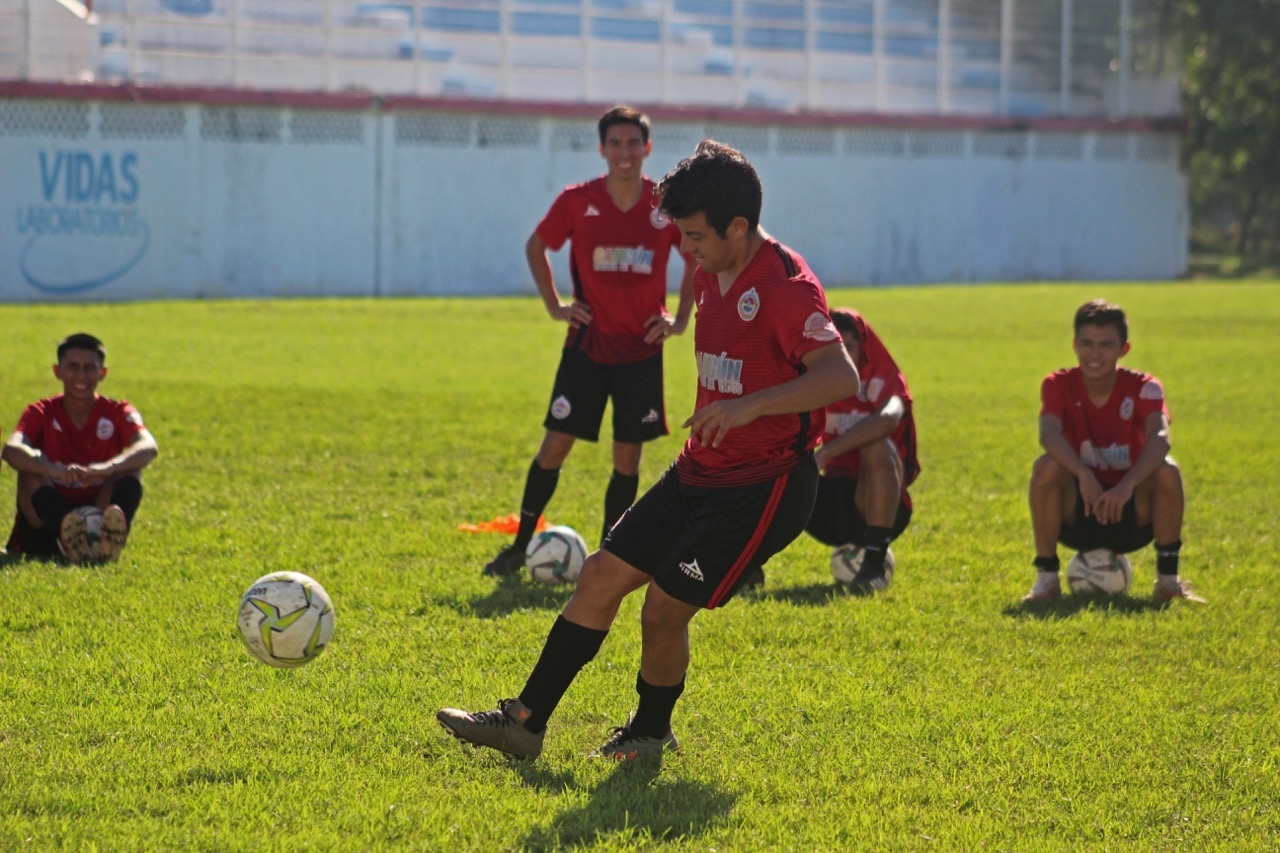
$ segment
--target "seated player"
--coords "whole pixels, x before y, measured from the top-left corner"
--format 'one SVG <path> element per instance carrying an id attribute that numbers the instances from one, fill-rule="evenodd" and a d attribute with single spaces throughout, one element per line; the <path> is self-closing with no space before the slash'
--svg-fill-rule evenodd
<path id="1" fill-rule="evenodd" d="M 119 558 L 142 497 L 141 470 L 158 455 L 158 447 L 133 405 L 98 395 L 97 387 L 107 374 L 105 346 L 94 336 L 78 332 L 59 343 L 53 373 L 62 384 L 64 393 L 29 404 L 2 450 L 0 457 L 18 472 L 17 513 L 7 552 L 49 560 L 61 553 L 71 563 L 104 562 Z M 93 505 L 102 511 L 101 532 L 95 543 L 91 539 L 84 516 L 71 510 Z"/>
<path id="2" fill-rule="evenodd" d="M 916 449 L 916 436 L 911 397 L 903 374 L 875 331 L 860 314 L 850 309 L 834 309 L 831 317 L 862 380 L 858 395 L 828 405 L 826 431 L 814 457 L 821 470 L 815 507 L 806 529 L 814 538 L 833 547 L 851 543 L 864 548 L 864 558 L 852 584 L 854 590 L 865 594 L 888 588 L 892 578 L 884 566 L 889 544 L 900 536 L 911 520 L 912 504 L 908 489 L 920 472 Z"/>
<path id="3" fill-rule="evenodd" d="M 1039 433 L 1044 453 L 1033 463 L 1029 495 L 1035 544 L 1037 577 L 1026 600 L 1047 600 L 1060 596 L 1058 542 L 1077 552 L 1104 548 L 1121 554 L 1136 551 L 1154 541 L 1157 561 L 1153 598 L 1162 604 L 1176 597 L 1203 602 L 1179 576 L 1179 554 L 1185 501 L 1180 469 L 1170 455 L 1169 414 L 1162 385 L 1154 375 L 1119 367 L 1118 360 L 1129 352 L 1127 317 L 1120 307 L 1099 299 L 1081 305 L 1075 314 L 1073 346 L 1079 366 L 1050 373 L 1042 382 Z"/>

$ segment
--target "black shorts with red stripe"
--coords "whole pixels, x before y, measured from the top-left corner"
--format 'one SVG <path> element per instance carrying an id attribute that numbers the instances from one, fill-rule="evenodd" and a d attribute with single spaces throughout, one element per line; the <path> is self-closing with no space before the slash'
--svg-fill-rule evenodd
<path id="1" fill-rule="evenodd" d="M 709 609 L 723 605 L 737 592 L 746 577 L 801 534 L 813 510 L 819 473 L 810 453 L 786 474 L 761 483 L 721 488 L 682 485 L 674 464 L 647 493 L 624 514 L 605 539 L 602 548 L 650 576 L 662 590 L 680 601 Z"/>

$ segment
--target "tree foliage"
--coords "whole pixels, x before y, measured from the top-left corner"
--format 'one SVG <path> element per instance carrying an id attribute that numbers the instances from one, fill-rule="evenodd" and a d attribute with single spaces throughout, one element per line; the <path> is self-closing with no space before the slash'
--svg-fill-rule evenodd
<path id="1" fill-rule="evenodd" d="M 1180 0 L 1180 15 L 1184 39 L 1183 99 L 1187 123 L 1183 158 L 1189 176 L 1192 219 L 1197 232 L 1232 237 L 1235 251 L 1241 254 L 1280 254 L 1280 0 Z"/>

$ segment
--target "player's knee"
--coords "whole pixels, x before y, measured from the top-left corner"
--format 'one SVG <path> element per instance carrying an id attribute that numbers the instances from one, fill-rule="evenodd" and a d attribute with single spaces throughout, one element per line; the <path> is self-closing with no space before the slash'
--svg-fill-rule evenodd
<path id="1" fill-rule="evenodd" d="M 894 478 L 900 478 L 901 463 L 895 446 L 890 438 L 884 438 L 861 448 L 861 455 L 860 478 L 868 474 L 877 479 Z"/>
<path id="2" fill-rule="evenodd" d="M 548 430 L 545 435 L 535 460 L 540 467 L 546 470 L 555 470 L 560 468 L 570 452 L 576 439 L 571 435 Z"/>
<path id="3" fill-rule="evenodd" d="M 1154 471 L 1155 486 L 1157 490 L 1163 493 L 1171 493 L 1182 494 L 1183 486 L 1180 468 L 1171 458 L 1166 457 L 1165 461 Z"/>
<path id="4" fill-rule="evenodd" d="M 1044 454 L 1037 458 L 1033 464 L 1031 476 L 1031 488 L 1054 488 L 1061 484 L 1067 475 L 1066 470 L 1048 455 Z"/>

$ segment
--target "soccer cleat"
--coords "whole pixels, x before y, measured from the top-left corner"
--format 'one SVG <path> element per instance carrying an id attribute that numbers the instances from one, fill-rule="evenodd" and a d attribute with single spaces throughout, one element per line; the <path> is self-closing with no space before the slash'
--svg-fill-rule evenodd
<path id="1" fill-rule="evenodd" d="M 849 586 L 850 591 L 858 595 L 870 595 L 887 589 L 892 582 L 893 570 L 885 566 L 884 570 L 873 574 L 864 566 L 858 570 Z"/>
<path id="2" fill-rule="evenodd" d="M 59 544 L 62 553 L 70 563 L 80 564 L 90 562 L 94 556 L 92 547 L 88 539 L 87 522 L 83 515 L 73 510 L 65 515 L 60 525 Z"/>
<path id="3" fill-rule="evenodd" d="M 117 560 L 124 548 L 128 535 L 128 522 L 122 509 L 115 505 L 110 505 L 103 512 L 98 551 L 98 556 L 101 561 L 108 562 Z"/>
<path id="4" fill-rule="evenodd" d="M 1153 589 L 1153 599 L 1158 604 L 1165 604 L 1176 598 L 1184 599 L 1190 601 L 1203 604 L 1207 603 L 1206 599 L 1196 594 L 1189 582 L 1179 579 L 1175 576 L 1158 576 Z"/>
<path id="5" fill-rule="evenodd" d="M 1057 572 L 1039 571 L 1032 589 L 1024 597 L 1023 601 L 1042 601 L 1055 599 L 1061 596 L 1061 583 Z"/>
<path id="6" fill-rule="evenodd" d="M 633 761 L 643 755 L 656 755 L 666 751 L 673 751 L 679 749 L 679 744 L 671 729 L 663 737 L 650 737 L 635 735 L 630 731 L 630 719 L 627 725 L 614 728 L 609 739 L 600 747 L 589 755 L 593 758 L 611 758 L 617 761 Z"/>
<path id="7" fill-rule="evenodd" d="M 742 590 L 750 590 L 764 587 L 765 581 L 765 576 L 762 568 L 756 568 L 747 574 L 744 579 L 742 585 Z"/>
<path id="8" fill-rule="evenodd" d="M 485 567 L 482 573 L 484 576 L 497 577 L 509 576 L 517 573 L 524 567 L 525 559 L 524 551 L 513 543 L 501 550 Z"/>
<path id="9" fill-rule="evenodd" d="M 457 739 L 478 746 L 490 747 L 514 759 L 534 759 L 541 753 L 545 732 L 535 733 L 528 730 L 522 723 L 530 716 L 530 710 L 517 699 L 500 700 L 498 709 L 473 714 L 459 709 L 445 708 L 437 712 L 436 719 Z"/>

